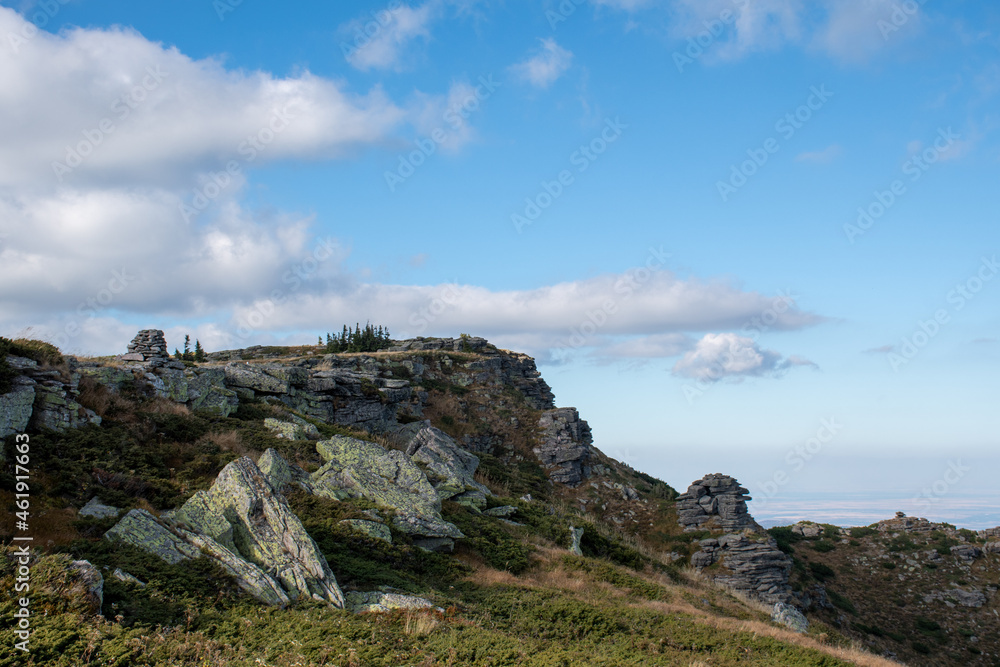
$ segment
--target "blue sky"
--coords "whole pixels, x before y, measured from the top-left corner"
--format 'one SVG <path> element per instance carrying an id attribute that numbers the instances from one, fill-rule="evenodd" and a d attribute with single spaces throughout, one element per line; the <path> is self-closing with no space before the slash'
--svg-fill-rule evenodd
<path id="1" fill-rule="evenodd" d="M 0 334 L 45 337 L 80 355 L 118 353 L 139 327 L 163 327 L 173 343 L 189 332 L 211 350 L 265 343 L 307 342 L 347 321 L 385 322 L 395 335 L 477 335 L 536 356 L 561 405 L 575 405 L 591 423 L 599 447 L 679 486 L 716 469 L 738 475 L 759 497 L 774 474 L 789 470 L 788 452 L 815 437 L 825 418 L 842 425 L 776 495 L 871 486 L 871 479 L 844 470 L 885 471 L 899 496 L 913 499 L 961 457 L 973 468 L 924 513 L 942 512 L 959 487 L 996 486 L 996 374 L 1000 352 L 997 206 L 1000 9 L 984 3 L 897 3 L 880 0 L 620 0 L 508 3 L 469 0 L 299 5 L 292 11 L 265 3 L 204 0 L 158 3 L 0 2 Z"/>

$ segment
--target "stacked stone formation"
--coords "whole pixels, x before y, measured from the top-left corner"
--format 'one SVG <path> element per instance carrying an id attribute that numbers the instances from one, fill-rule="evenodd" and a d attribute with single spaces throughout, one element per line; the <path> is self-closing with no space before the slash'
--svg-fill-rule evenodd
<path id="1" fill-rule="evenodd" d="M 532 450 L 547 469 L 551 481 L 574 487 L 590 476 L 591 470 L 589 463 L 593 453 L 591 446 L 593 441 L 590 427 L 585 420 L 580 419 L 576 408 L 557 408 L 543 413 L 539 421 L 541 433 L 540 444 Z"/>
<path id="2" fill-rule="evenodd" d="M 163 330 L 140 330 L 128 347 L 128 353 L 121 358 L 127 361 L 136 361 L 158 365 L 163 365 L 171 360 L 164 335 Z"/>
<path id="3" fill-rule="evenodd" d="M 750 500 L 748 489 L 742 486 L 732 477 L 717 473 L 709 475 L 693 483 L 684 494 L 679 495 L 677 503 L 678 520 L 686 532 L 715 528 L 730 532 L 756 528 L 756 523 L 748 513 L 746 501 Z"/>

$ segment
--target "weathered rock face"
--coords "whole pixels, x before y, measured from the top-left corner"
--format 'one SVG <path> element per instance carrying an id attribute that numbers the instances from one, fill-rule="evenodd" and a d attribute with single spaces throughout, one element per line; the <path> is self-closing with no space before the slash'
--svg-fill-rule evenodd
<path id="1" fill-rule="evenodd" d="M 132 510 L 105 535 L 108 539 L 126 542 L 150 552 L 173 564 L 205 554 L 229 572 L 242 588 L 259 600 L 271 604 L 283 605 L 303 597 L 310 597 L 343 608 L 343 596 L 325 558 L 286 502 L 251 459 L 245 457 L 226 465 L 209 491 L 199 491 L 168 519 L 158 519 L 144 510 Z"/>
<path id="2" fill-rule="evenodd" d="M 589 462 L 593 454 L 591 430 L 586 421 L 580 419 L 576 408 L 559 408 L 544 412 L 539 421 L 540 433 L 539 444 L 534 450 L 540 461 L 545 466 L 552 481 L 571 486 L 577 486 L 590 475 Z"/>
<path id="3" fill-rule="evenodd" d="M 684 494 L 678 496 L 676 508 L 679 522 L 686 532 L 717 529 L 730 532 L 746 529 L 761 530 L 748 512 L 746 502 L 749 498 L 747 489 L 741 486 L 734 478 L 720 474 L 711 474 L 693 483 Z"/>
<path id="4" fill-rule="evenodd" d="M 29 378 L 23 376 L 19 376 L 14 379 L 13 387 L 11 391 L 0 396 L 0 439 L 24 432 L 28 425 L 32 414 L 35 397 L 35 382 Z M 8 357 L 9 361 L 14 357 Z"/>
<path id="5" fill-rule="evenodd" d="M 950 550 L 951 554 L 961 563 L 966 565 L 970 564 L 975 560 L 982 557 L 983 553 L 981 548 L 973 545 L 957 545 L 951 547 Z"/>
<path id="6" fill-rule="evenodd" d="M 957 606 L 961 606 L 969 608 L 981 608 L 989 601 L 986 595 L 982 590 L 976 589 L 965 589 L 960 587 L 956 584 L 953 588 L 947 590 L 937 591 L 933 591 L 923 595 L 924 604 L 936 601 L 942 602 L 951 607 Z"/>
<path id="7" fill-rule="evenodd" d="M 343 607 L 343 597 L 325 558 L 280 493 L 276 492 L 262 472 L 251 459 L 244 457 L 229 464 L 222 470 L 209 491 L 196 493 L 174 514 L 174 519 L 200 534 L 211 538 L 233 553 L 254 564 L 277 580 L 291 599 L 306 597 L 327 601 L 339 607 Z"/>
<path id="8" fill-rule="evenodd" d="M 789 603 L 794 600 L 788 581 L 793 561 L 777 547 L 777 543 L 753 519 L 746 510 L 747 490 L 733 478 L 722 474 L 711 474 L 693 483 L 686 492 L 678 497 L 676 506 L 679 524 L 688 532 L 699 530 L 721 531 L 725 534 L 700 541 L 700 550 L 691 556 L 691 564 L 700 570 L 718 563 L 722 567 L 711 575 L 714 580 L 743 594 L 770 604 Z"/>
<path id="9" fill-rule="evenodd" d="M 327 463 L 309 477 L 315 494 L 332 498 L 362 497 L 395 511 L 393 523 L 402 532 L 429 540 L 425 545 L 418 539 L 415 543 L 440 550 L 451 550 L 453 539 L 465 537 L 458 528 L 440 517 L 441 499 L 421 469 L 403 451 L 387 450 L 377 444 L 353 438 L 340 436 L 317 443 L 317 450 Z"/>
<path id="10" fill-rule="evenodd" d="M 321 436 L 316 426 L 294 415 L 289 415 L 289 421 L 284 421 L 272 418 L 267 418 L 263 421 L 265 426 L 279 438 L 291 440 L 319 440 Z"/>
<path id="11" fill-rule="evenodd" d="M 747 596 L 769 603 L 790 602 L 793 598 L 788 582 L 792 566 L 792 560 L 778 548 L 776 542 L 764 534 L 741 534 L 724 534 L 717 539 L 713 538 L 700 541 L 701 549 L 692 556 L 691 564 L 700 569 L 718 563 L 722 566 L 719 573 L 713 575 L 714 580 Z"/>
<path id="12" fill-rule="evenodd" d="M 428 478 L 441 500 L 450 500 L 481 509 L 486 506 L 486 497 L 492 494 L 487 488 L 473 478 L 479 463 L 479 458 L 459 447 L 450 436 L 426 423 L 413 423 L 399 430 L 398 435 L 402 437 L 406 445 L 406 453 L 412 460 L 425 466 Z"/>

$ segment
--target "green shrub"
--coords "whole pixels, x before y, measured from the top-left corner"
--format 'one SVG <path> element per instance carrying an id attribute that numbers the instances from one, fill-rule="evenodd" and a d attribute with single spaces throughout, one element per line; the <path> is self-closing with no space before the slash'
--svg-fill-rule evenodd
<path id="1" fill-rule="evenodd" d="M 830 601 L 834 606 L 853 615 L 857 614 L 856 606 L 847 598 L 832 590 L 827 589 L 827 594 Z"/>
<path id="2" fill-rule="evenodd" d="M 810 573 L 817 579 L 822 582 L 825 582 L 836 577 L 836 573 L 832 568 L 822 563 L 813 562 L 808 565 Z"/>
<path id="3" fill-rule="evenodd" d="M 852 538 L 860 539 L 877 533 L 878 531 L 872 528 L 868 527 L 853 527 L 849 529 L 849 531 Z"/>
<path id="4" fill-rule="evenodd" d="M 914 641 L 911 644 L 912 649 L 916 652 L 925 655 L 929 655 L 931 652 L 931 648 L 927 645 L 923 643 Z"/>
<path id="5" fill-rule="evenodd" d="M 779 549 L 786 554 L 790 554 L 794 553 L 794 549 L 792 545 L 803 540 L 802 536 L 792 531 L 791 527 L 773 527 L 767 531 L 775 540 Z"/>
<path id="6" fill-rule="evenodd" d="M 835 549 L 835 545 L 831 542 L 824 539 L 822 539 L 812 543 L 810 546 L 814 550 L 821 553 L 827 553 Z"/>
<path id="7" fill-rule="evenodd" d="M 893 561 L 889 560 L 891 561 L 882 561 L 881 563 L 881 567 L 885 569 L 891 570 L 896 568 L 897 564 Z"/>

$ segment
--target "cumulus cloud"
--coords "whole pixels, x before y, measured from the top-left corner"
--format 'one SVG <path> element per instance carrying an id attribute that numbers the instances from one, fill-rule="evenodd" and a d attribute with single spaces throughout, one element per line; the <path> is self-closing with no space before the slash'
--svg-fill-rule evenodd
<path id="1" fill-rule="evenodd" d="M 707 31 L 707 25 L 716 26 L 716 33 L 722 27 L 722 34 L 715 36 L 709 52 L 708 60 L 735 60 L 753 52 L 779 49 L 788 43 L 800 42 L 802 35 L 802 22 L 805 3 L 801 0 L 757 0 L 753 2 L 735 3 L 730 0 L 676 0 L 672 5 L 673 15 L 673 28 L 677 37 L 685 39 Z"/>
<path id="2" fill-rule="evenodd" d="M 806 366 L 818 368 L 813 362 L 798 356 L 792 356 L 786 359 L 776 352 L 760 348 L 753 339 L 732 333 L 707 334 L 674 365 L 672 372 L 678 376 L 706 382 L 715 382 L 729 378 L 777 376 L 794 366 Z"/>
<path id="3" fill-rule="evenodd" d="M 527 59 L 510 67 L 511 74 L 537 88 L 549 88 L 562 74 L 568 70 L 572 62 L 573 54 L 569 51 L 559 46 L 553 38 L 541 39 L 541 48 L 539 52 Z"/>
<path id="4" fill-rule="evenodd" d="M 432 1 L 418 7 L 403 5 L 387 8 L 343 25 L 340 30 L 346 40 L 342 48 L 349 63 L 356 68 L 363 71 L 375 69 L 402 69 L 405 55 L 409 52 L 410 44 L 420 37 L 426 41 L 430 39 L 429 26 L 436 16 L 438 3 Z"/>

